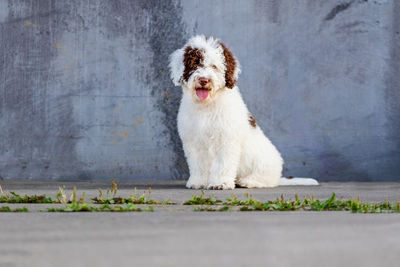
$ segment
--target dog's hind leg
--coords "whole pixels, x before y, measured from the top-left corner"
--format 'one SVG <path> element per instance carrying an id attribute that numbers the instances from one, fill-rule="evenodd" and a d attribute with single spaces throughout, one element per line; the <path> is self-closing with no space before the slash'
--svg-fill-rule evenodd
<path id="1" fill-rule="evenodd" d="M 273 182 L 269 182 L 264 178 L 259 177 L 261 176 L 252 175 L 241 178 L 238 178 L 236 182 L 237 186 L 241 187 L 250 188 L 261 188 L 281 186 L 295 186 L 302 185 L 306 186 L 315 185 L 319 185 L 318 181 L 312 178 L 289 178 L 283 177 L 279 179 L 277 183 L 275 181 Z"/>

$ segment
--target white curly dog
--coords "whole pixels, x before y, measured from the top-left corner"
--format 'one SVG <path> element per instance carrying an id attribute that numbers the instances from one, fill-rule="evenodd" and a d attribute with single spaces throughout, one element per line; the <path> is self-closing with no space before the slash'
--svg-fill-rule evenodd
<path id="1" fill-rule="evenodd" d="M 173 52 L 170 57 L 170 65 L 171 79 L 176 86 L 180 85 L 184 89 L 178 114 L 178 131 L 183 144 L 184 151 L 190 171 L 190 177 L 187 182 L 186 187 L 194 189 L 204 188 L 211 189 L 234 189 L 236 184 L 241 187 L 253 188 L 274 187 L 280 185 L 318 185 L 317 181 L 310 178 L 281 178 L 283 162 L 281 155 L 257 124 L 254 118 L 249 112 L 242 98 L 236 83 L 240 72 L 240 66 L 238 61 L 229 49 L 220 40 L 200 35 L 191 38 L 184 47 Z"/>

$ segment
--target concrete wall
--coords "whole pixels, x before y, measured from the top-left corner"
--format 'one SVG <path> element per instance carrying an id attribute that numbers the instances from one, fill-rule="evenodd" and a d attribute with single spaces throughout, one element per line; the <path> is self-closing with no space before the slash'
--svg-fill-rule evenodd
<path id="1" fill-rule="evenodd" d="M 395 0 L 277 0 L 253 1 L 249 0 L 147 1 L 112 0 L 94 1 L 0 0 L 0 179 L 36 179 L 100 180 L 113 178 L 123 180 L 187 178 L 187 169 L 176 130 L 175 120 L 181 92 L 168 78 L 167 57 L 175 49 L 182 46 L 187 38 L 198 33 L 220 37 L 235 54 L 243 66 L 239 86 L 250 109 L 265 132 L 281 151 L 285 160 L 285 175 L 312 176 L 322 180 L 400 180 L 400 92 L 400 47 L 400 2 Z"/>

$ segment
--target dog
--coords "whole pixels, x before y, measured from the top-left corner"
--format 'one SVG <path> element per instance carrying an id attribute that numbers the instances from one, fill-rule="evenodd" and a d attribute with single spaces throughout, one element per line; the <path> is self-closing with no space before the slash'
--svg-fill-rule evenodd
<path id="1" fill-rule="evenodd" d="M 258 125 L 254 117 L 249 111 L 243 100 L 236 82 L 241 71 L 239 62 L 230 50 L 220 40 L 202 35 L 191 37 L 184 46 L 171 54 L 169 60 L 170 75 L 174 85 L 183 87 L 183 92 L 177 118 L 178 133 L 182 141 L 184 153 L 189 167 L 190 176 L 185 187 L 193 189 L 234 189 L 236 185 L 240 187 L 255 188 L 275 187 L 279 185 L 310 185 L 318 184 L 316 180 L 309 178 L 281 178 L 283 165 L 283 160 L 278 150 L 264 134 Z"/>

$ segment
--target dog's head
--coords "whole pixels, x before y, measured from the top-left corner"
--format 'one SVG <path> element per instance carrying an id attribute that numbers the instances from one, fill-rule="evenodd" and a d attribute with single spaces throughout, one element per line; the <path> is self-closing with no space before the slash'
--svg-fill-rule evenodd
<path id="1" fill-rule="evenodd" d="M 183 48 L 177 50 L 171 54 L 169 68 L 170 66 L 171 78 L 175 85 L 181 85 L 186 91 L 192 95 L 195 101 L 211 101 L 222 90 L 227 90 L 232 89 L 237 81 L 240 70 L 239 63 L 230 50 L 221 42 L 217 39 L 200 35 L 191 38 Z"/>

